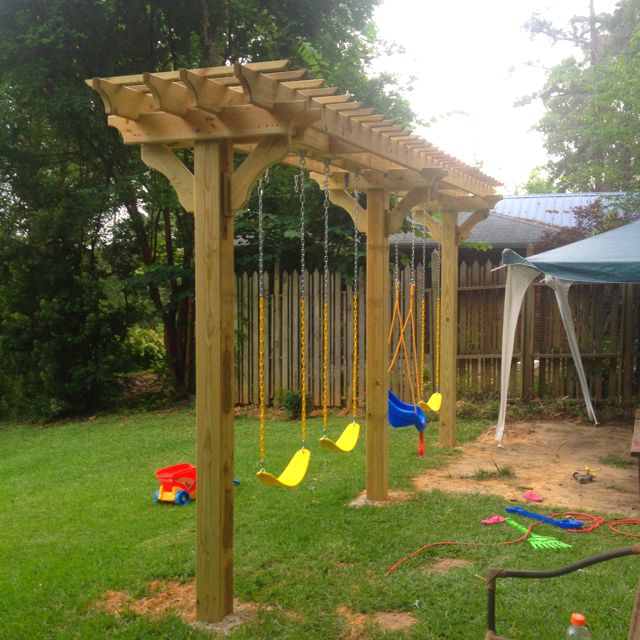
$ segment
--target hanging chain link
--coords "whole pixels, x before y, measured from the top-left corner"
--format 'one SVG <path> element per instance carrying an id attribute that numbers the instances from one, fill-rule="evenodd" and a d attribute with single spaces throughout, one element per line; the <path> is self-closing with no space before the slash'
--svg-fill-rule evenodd
<path id="1" fill-rule="evenodd" d="M 358 352 L 359 334 L 358 330 L 359 318 L 359 240 L 360 236 L 358 228 L 359 224 L 359 185 L 360 173 L 358 170 L 355 175 L 354 188 L 354 257 L 353 265 L 354 269 L 353 296 L 353 362 L 352 385 L 352 415 L 354 422 L 357 414 L 358 386 Z"/>
<path id="2" fill-rule="evenodd" d="M 301 253 L 300 262 L 300 342 L 301 394 L 301 424 L 302 448 L 304 449 L 306 445 L 306 422 L 307 412 L 306 401 L 307 385 L 306 340 L 306 302 L 305 298 L 306 294 L 305 231 L 305 174 L 304 170 L 305 164 L 305 150 L 301 150 L 300 157 L 299 172 L 296 176 L 295 187 L 296 191 L 299 195 L 300 209 L 300 249 Z"/>
<path id="3" fill-rule="evenodd" d="M 300 296 L 304 299 L 306 292 L 306 264 L 305 260 L 306 244 L 305 233 L 306 235 L 305 222 L 305 209 L 306 205 L 305 182 L 305 177 L 304 168 L 306 163 L 305 156 L 305 151 L 300 152 L 299 172 L 295 177 L 295 191 L 299 194 L 300 216 Z"/>
<path id="4" fill-rule="evenodd" d="M 394 289 L 398 292 L 400 285 L 400 278 L 399 255 L 398 239 L 397 236 L 394 240 Z"/>
<path id="5" fill-rule="evenodd" d="M 425 358 L 426 336 L 426 258 L 427 254 L 426 249 L 426 231 L 423 227 L 422 234 L 422 263 L 421 286 L 422 290 L 421 303 L 421 336 L 420 359 L 420 380 L 421 384 L 419 392 L 419 397 L 424 398 L 425 374 Z"/>
<path id="6" fill-rule="evenodd" d="M 359 284 L 359 247 L 360 235 L 358 227 L 359 225 L 359 212 L 360 208 L 359 199 L 359 189 L 360 171 L 358 170 L 355 175 L 354 188 L 354 235 L 353 239 L 354 243 L 354 276 L 353 291 L 356 296 L 358 294 Z"/>
<path id="7" fill-rule="evenodd" d="M 410 221 L 411 231 L 411 251 L 410 274 L 410 285 L 416 285 L 416 270 L 415 259 L 416 229 L 415 211 L 412 210 L 411 215 Z"/>
<path id="8" fill-rule="evenodd" d="M 259 251 L 258 262 L 259 296 L 259 409 L 260 431 L 260 449 L 261 469 L 264 470 L 265 466 L 265 409 L 266 405 L 265 390 L 265 371 L 264 354 L 265 350 L 264 339 L 264 228 L 264 220 L 263 212 L 265 176 L 260 178 L 258 186 L 258 247 Z"/>
<path id="9" fill-rule="evenodd" d="M 329 172 L 330 168 L 329 163 L 329 159 L 324 159 L 324 179 L 323 183 L 324 197 L 323 203 L 324 229 L 324 242 L 323 246 L 324 250 L 323 275 L 323 300 L 326 305 L 329 300 Z"/>
<path id="10" fill-rule="evenodd" d="M 323 183 L 324 199 L 323 203 L 324 225 L 324 236 L 323 247 L 324 251 L 323 276 L 323 361 L 322 396 L 323 434 L 326 438 L 327 431 L 328 409 L 328 372 L 329 350 L 329 175 L 330 169 L 329 158 L 324 159 L 324 179 Z"/>

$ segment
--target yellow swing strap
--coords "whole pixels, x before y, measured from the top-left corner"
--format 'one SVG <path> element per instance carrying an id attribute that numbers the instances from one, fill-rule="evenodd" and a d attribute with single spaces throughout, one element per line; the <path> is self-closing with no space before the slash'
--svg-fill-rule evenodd
<path id="1" fill-rule="evenodd" d="M 262 294 L 259 299 L 259 412 L 260 434 L 260 457 L 263 465 L 265 458 L 265 408 L 266 404 L 265 393 L 265 376 L 264 353 L 264 297 Z"/>
<path id="2" fill-rule="evenodd" d="M 300 387 L 301 395 L 301 428 L 302 448 L 305 449 L 306 437 L 306 429 L 307 409 L 306 405 L 307 387 L 306 335 L 306 291 L 305 286 L 306 276 L 304 240 L 305 229 L 304 228 L 304 175 L 303 171 L 304 161 L 304 155 L 301 159 L 300 179 L 301 207 L 301 241 L 302 245 L 301 254 L 300 295 L 299 311 L 300 317 L 300 357 L 301 379 Z"/>
<path id="3" fill-rule="evenodd" d="M 358 293 L 354 291 L 353 298 L 353 350 L 353 361 L 352 384 L 352 415 L 354 419 L 357 413 L 358 378 L 358 342 L 359 338 L 358 325 L 358 316 L 359 312 L 358 303 Z"/>
<path id="4" fill-rule="evenodd" d="M 436 347 L 434 371 L 435 375 L 435 387 L 437 393 L 439 390 L 440 358 L 440 322 L 441 304 L 440 295 L 438 294 L 436 305 Z"/>
<path id="5" fill-rule="evenodd" d="M 323 369 L 322 392 L 322 405 L 323 427 L 323 434 L 326 436 L 328 414 L 328 364 L 329 342 L 328 338 L 329 314 L 329 307 L 328 302 L 325 302 L 323 306 Z"/>

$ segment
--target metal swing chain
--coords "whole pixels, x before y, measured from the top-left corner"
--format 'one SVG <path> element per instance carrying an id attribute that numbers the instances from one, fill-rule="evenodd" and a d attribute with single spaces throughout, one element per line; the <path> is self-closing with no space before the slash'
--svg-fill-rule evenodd
<path id="1" fill-rule="evenodd" d="M 265 466 L 265 408 L 266 404 L 265 393 L 264 332 L 264 222 L 263 217 L 264 185 L 268 178 L 268 170 L 264 177 L 260 178 L 258 186 L 258 247 L 259 251 L 258 262 L 259 304 L 259 398 L 260 412 L 259 416 L 260 422 L 260 447 L 261 469 L 264 470 Z"/>
<path id="2" fill-rule="evenodd" d="M 399 256 L 399 250 L 398 245 L 399 243 L 397 237 L 394 240 L 394 289 L 399 291 L 400 283 Z"/>
<path id="3" fill-rule="evenodd" d="M 418 369 L 419 365 L 417 350 L 414 307 L 415 305 L 416 281 L 416 262 L 415 258 L 416 254 L 416 228 L 415 211 L 412 210 L 410 219 L 411 233 L 411 252 L 410 275 L 410 308 L 408 314 L 411 321 L 411 338 L 413 353 L 413 361 L 416 386 L 416 394 L 420 400 L 420 374 Z"/>
<path id="4" fill-rule="evenodd" d="M 323 184 L 324 198 L 323 202 L 324 224 L 324 241 L 323 246 L 324 250 L 323 277 L 323 370 L 322 393 L 323 434 L 325 438 L 327 434 L 328 404 L 328 373 L 329 339 L 329 175 L 330 167 L 328 157 L 324 161 L 324 179 Z"/>
<path id="5" fill-rule="evenodd" d="M 359 232 L 358 228 L 359 222 L 359 183 L 360 173 L 358 170 L 355 175 L 354 188 L 354 258 L 353 262 L 354 270 L 353 293 L 353 365 L 352 388 L 352 415 L 355 421 L 357 411 L 358 387 L 358 323 L 359 277 Z"/>
<path id="6" fill-rule="evenodd" d="M 306 312 L 305 287 L 306 283 L 305 242 L 305 175 L 304 171 L 305 163 L 305 150 L 302 150 L 300 154 L 299 172 L 295 177 L 295 191 L 299 194 L 300 210 L 300 249 L 301 253 L 300 264 L 300 344 L 301 388 L 301 424 L 302 448 L 304 449 L 306 445 L 306 387 L 307 383 L 306 378 L 306 323 L 305 316 Z"/>
<path id="7" fill-rule="evenodd" d="M 415 234 L 416 228 L 415 213 L 412 209 L 410 221 L 411 231 L 411 250 L 410 285 L 415 286 L 416 282 L 415 250 L 415 246 L 416 242 Z"/>

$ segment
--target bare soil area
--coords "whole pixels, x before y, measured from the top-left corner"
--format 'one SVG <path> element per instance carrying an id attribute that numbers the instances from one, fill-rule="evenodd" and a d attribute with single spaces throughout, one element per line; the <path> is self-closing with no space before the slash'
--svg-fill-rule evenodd
<path id="1" fill-rule="evenodd" d="M 426 471 L 414 480 L 415 489 L 421 491 L 437 489 L 448 492 L 500 495 L 509 500 L 525 503 L 523 493 L 534 490 L 544 501 L 544 505 L 572 511 L 590 511 L 599 514 L 617 514 L 628 517 L 638 517 L 640 510 L 637 463 L 630 455 L 632 425 L 612 425 L 596 426 L 563 422 L 518 422 L 506 425 L 503 447 L 498 447 L 495 441 L 495 427 L 490 427 L 475 441 L 457 447 L 458 455 L 453 456 L 445 467 Z M 581 484 L 574 479 L 573 473 L 587 466 L 595 476 L 594 482 Z M 487 475 L 501 467 L 510 467 L 513 472 L 512 477 L 479 479 L 478 475 Z"/>
<path id="2" fill-rule="evenodd" d="M 371 636 L 371 631 L 376 627 L 381 630 L 387 632 L 402 632 L 412 627 L 417 621 L 415 617 L 408 613 L 391 611 L 389 612 L 378 612 L 371 614 L 358 613 L 350 610 L 346 607 L 338 607 L 337 612 L 344 620 L 347 624 L 348 630 L 346 635 L 341 637 L 345 640 L 368 640 Z"/>

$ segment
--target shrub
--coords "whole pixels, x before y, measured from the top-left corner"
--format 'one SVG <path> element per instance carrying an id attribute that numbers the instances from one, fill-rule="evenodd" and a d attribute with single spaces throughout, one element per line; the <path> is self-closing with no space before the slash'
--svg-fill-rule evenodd
<path id="1" fill-rule="evenodd" d="M 299 418 L 301 416 L 302 408 L 302 393 L 297 390 L 285 390 L 279 393 L 279 404 L 285 411 L 288 418 L 292 420 Z M 312 398 L 307 395 L 306 406 L 309 409 L 312 405 Z"/>
<path id="2" fill-rule="evenodd" d="M 156 370 L 160 370 L 164 368 L 166 363 L 165 350 L 163 337 L 161 331 L 155 328 L 133 327 L 129 329 L 127 337 L 125 341 L 125 347 L 126 369 L 130 371 Z"/>

